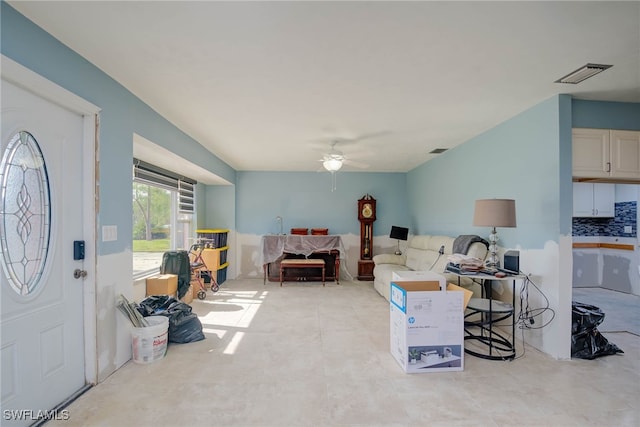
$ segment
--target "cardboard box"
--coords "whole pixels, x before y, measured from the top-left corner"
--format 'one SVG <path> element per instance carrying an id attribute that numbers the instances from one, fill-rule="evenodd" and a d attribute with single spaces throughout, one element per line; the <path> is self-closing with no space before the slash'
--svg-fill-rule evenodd
<path id="1" fill-rule="evenodd" d="M 441 290 L 446 284 L 446 289 L 449 291 L 461 291 L 464 295 L 464 308 L 465 310 L 473 295 L 473 291 L 464 288 L 452 283 L 446 283 L 446 279 L 443 275 L 430 271 L 400 271 L 392 273 L 392 282 L 417 281 L 438 281 Z"/>
<path id="2" fill-rule="evenodd" d="M 194 299 L 197 298 L 197 295 L 200 290 L 204 290 L 206 293 L 207 289 L 208 283 L 205 283 L 204 279 L 201 279 L 203 288 L 201 288 L 200 282 L 199 282 L 195 279 L 190 282 L 190 286 L 192 289 L 192 296 Z"/>
<path id="3" fill-rule="evenodd" d="M 459 291 L 456 285 L 451 284 L 451 290 L 447 290 L 446 280 L 442 277 L 432 277 L 436 280 L 391 282 L 390 315 L 390 350 L 392 355 L 405 372 L 414 373 L 462 371 L 464 367 L 464 324 L 465 292 Z"/>
<path id="4" fill-rule="evenodd" d="M 170 295 L 174 296 L 177 291 L 178 276 L 174 274 L 164 274 L 152 276 L 146 279 L 146 296 L 155 295 Z"/>
<path id="5" fill-rule="evenodd" d="M 467 307 L 469 302 L 473 295 L 473 291 L 461 287 L 452 283 L 448 283 L 447 286 L 446 290 L 449 291 L 459 291 L 463 293 L 463 313 Z"/>
<path id="6" fill-rule="evenodd" d="M 392 274 L 392 282 L 407 281 L 435 281 L 439 283 L 441 288 L 446 286 L 446 279 L 443 275 L 436 273 L 432 271 L 394 271 Z"/>

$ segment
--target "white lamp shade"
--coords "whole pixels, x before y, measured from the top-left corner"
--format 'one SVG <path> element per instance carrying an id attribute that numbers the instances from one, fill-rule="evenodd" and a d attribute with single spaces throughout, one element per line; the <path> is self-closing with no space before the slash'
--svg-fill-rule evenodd
<path id="1" fill-rule="evenodd" d="M 515 200 L 511 199 L 481 199 L 475 201 L 475 206 L 473 224 L 475 226 L 500 227 L 516 227 L 516 223 Z"/>
<path id="2" fill-rule="evenodd" d="M 338 159 L 332 158 L 323 161 L 323 166 L 327 171 L 331 172 L 335 172 L 339 170 L 342 166 L 342 161 Z"/>

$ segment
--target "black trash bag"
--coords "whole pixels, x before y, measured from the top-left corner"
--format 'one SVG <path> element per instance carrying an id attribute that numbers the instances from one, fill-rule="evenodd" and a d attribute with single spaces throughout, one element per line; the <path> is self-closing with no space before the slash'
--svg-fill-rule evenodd
<path id="1" fill-rule="evenodd" d="M 191 279 L 191 267 L 188 252 L 184 250 L 179 251 L 169 251 L 164 253 L 160 269 L 160 274 L 174 274 L 178 276 L 178 298 L 183 298 L 189 288 Z"/>
<path id="2" fill-rule="evenodd" d="M 158 296 L 149 296 L 139 304 L 138 311 L 145 317 L 155 315 L 165 316 L 169 318 L 168 341 L 175 343 L 186 343 L 198 341 L 205 339 L 201 323 L 197 315 L 192 312 L 192 307 L 185 303 L 179 301 L 172 297 L 164 295 Z"/>
<path id="3" fill-rule="evenodd" d="M 176 299 L 170 296 L 166 295 L 155 295 L 153 296 L 149 296 L 139 303 L 137 307 L 138 311 L 145 317 L 155 315 L 164 315 L 170 305 L 177 301 Z"/>
<path id="4" fill-rule="evenodd" d="M 574 301 L 572 301 L 572 334 L 574 334 L 595 328 L 603 322 L 605 315 L 603 311 L 598 307 Z"/>
<path id="5" fill-rule="evenodd" d="M 572 336 L 571 343 L 572 344 L 571 349 L 572 357 L 591 360 L 598 357 L 620 353 L 624 353 L 621 349 L 614 344 L 609 342 L 598 330 L 596 327 L 591 330 L 587 330 Z"/>
<path id="6" fill-rule="evenodd" d="M 620 353 L 624 353 L 621 349 L 614 344 L 609 342 L 597 329 L 597 325 L 601 324 L 605 315 L 599 307 L 573 301 L 572 304 L 572 326 L 571 349 L 571 356 L 573 357 L 591 360 L 602 356 Z"/>

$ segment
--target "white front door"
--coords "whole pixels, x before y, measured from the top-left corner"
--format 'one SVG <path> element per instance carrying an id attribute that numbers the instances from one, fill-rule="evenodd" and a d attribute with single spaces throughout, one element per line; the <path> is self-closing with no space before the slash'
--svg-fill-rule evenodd
<path id="1" fill-rule="evenodd" d="M 85 357 L 83 311 L 83 278 L 74 278 L 74 270 L 84 271 L 83 261 L 74 259 L 74 241 L 83 241 L 83 117 L 3 80 L 1 90 L 0 193 L 2 197 L 0 208 L 0 261 L 1 331 L 2 425 L 31 425 L 38 416 L 54 408 L 85 385 Z"/>

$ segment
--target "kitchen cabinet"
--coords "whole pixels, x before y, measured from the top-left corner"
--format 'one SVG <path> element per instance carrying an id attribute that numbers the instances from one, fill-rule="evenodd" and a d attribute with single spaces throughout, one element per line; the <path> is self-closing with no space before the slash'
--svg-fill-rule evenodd
<path id="1" fill-rule="evenodd" d="M 573 217 L 615 217 L 615 185 L 603 183 L 573 183 Z"/>
<path id="2" fill-rule="evenodd" d="M 601 129 L 574 128 L 572 132 L 573 178 L 600 178 L 640 180 L 640 131 L 632 131 Z"/>
<path id="3" fill-rule="evenodd" d="M 611 176 L 619 178 L 636 178 L 640 179 L 640 131 L 632 131 L 610 130 L 611 156 Z"/>

